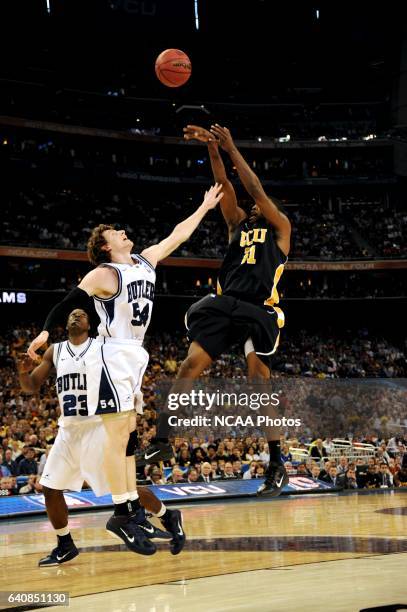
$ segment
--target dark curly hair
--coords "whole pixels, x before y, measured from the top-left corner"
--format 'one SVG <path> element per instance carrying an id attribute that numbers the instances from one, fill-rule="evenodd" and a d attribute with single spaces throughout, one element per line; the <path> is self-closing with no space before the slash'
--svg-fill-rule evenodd
<path id="1" fill-rule="evenodd" d="M 95 266 L 97 266 L 102 263 L 110 262 L 111 260 L 110 253 L 104 249 L 101 248 L 108 243 L 102 234 L 107 230 L 115 229 L 113 225 L 105 224 L 101 224 L 93 229 L 87 243 L 87 252 L 89 261 Z"/>

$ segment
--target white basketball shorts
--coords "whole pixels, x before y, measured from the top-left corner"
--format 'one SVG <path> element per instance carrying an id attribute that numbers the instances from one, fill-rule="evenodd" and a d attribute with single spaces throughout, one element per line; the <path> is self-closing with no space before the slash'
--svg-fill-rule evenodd
<path id="1" fill-rule="evenodd" d="M 88 483 L 98 497 L 109 493 L 109 486 L 104 474 L 103 463 L 105 436 L 105 428 L 102 420 L 90 418 L 74 425 L 59 428 L 57 436 L 48 456 L 40 482 L 44 486 L 54 489 L 63 490 L 81 491 L 84 480 Z"/>
<path id="2" fill-rule="evenodd" d="M 100 414 L 118 413 L 136 409 L 138 413 L 142 413 L 142 403 L 141 386 L 144 373 L 148 364 L 149 356 L 147 352 L 137 340 L 131 340 L 99 337 L 96 342 L 96 346 L 86 359 L 87 387 L 87 402 L 89 415 Z"/>

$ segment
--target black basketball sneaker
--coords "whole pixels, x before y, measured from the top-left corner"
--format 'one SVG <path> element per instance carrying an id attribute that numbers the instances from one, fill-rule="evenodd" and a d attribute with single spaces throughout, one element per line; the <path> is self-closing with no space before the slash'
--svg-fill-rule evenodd
<path id="1" fill-rule="evenodd" d="M 164 526 L 172 535 L 172 539 L 170 543 L 170 550 L 173 555 L 179 554 L 182 550 L 185 544 L 186 538 L 182 523 L 182 513 L 178 510 L 171 510 L 167 509 L 165 514 L 162 518 L 161 521 Z"/>
<path id="2" fill-rule="evenodd" d="M 259 487 L 257 491 L 257 495 L 264 495 L 266 494 L 271 497 L 277 496 L 281 493 L 283 489 L 289 482 L 289 477 L 284 465 L 275 463 L 270 463 L 266 471 L 264 483 Z"/>
<path id="3" fill-rule="evenodd" d="M 80 554 L 72 539 L 69 542 L 59 543 L 57 547 L 48 555 L 40 560 L 38 563 L 38 567 L 54 566 L 59 565 L 66 562 L 71 560 Z"/>
<path id="4" fill-rule="evenodd" d="M 118 516 L 112 515 L 109 519 L 106 525 L 106 530 L 115 537 L 121 539 L 130 551 L 144 555 L 152 555 L 157 551 L 156 547 L 147 536 L 146 532 L 139 525 L 134 515 L 130 516 Z"/>

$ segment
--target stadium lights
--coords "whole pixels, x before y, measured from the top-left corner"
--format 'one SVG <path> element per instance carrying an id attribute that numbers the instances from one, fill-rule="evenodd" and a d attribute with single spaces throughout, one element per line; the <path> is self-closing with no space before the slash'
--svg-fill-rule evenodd
<path id="1" fill-rule="evenodd" d="M 195 22 L 195 26 L 196 30 L 199 30 L 199 13 L 198 0 L 194 0 L 194 6 Z"/>
<path id="2" fill-rule="evenodd" d="M 292 139 L 291 138 L 290 134 L 286 134 L 288 135 L 278 138 L 278 142 L 288 142 Z"/>

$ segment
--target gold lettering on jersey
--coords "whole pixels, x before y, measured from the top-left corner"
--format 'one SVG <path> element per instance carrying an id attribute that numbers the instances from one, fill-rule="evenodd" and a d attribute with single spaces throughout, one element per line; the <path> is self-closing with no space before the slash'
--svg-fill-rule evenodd
<path id="1" fill-rule="evenodd" d="M 280 264 L 276 269 L 274 276 L 272 289 L 271 296 L 263 303 L 268 306 L 272 306 L 279 303 L 279 295 L 277 289 L 277 285 L 283 273 L 284 269 L 284 264 Z"/>
<path id="2" fill-rule="evenodd" d="M 255 254 L 256 245 L 252 245 L 254 246 L 246 247 L 245 249 L 241 264 L 247 263 L 248 264 L 252 264 L 252 265 L 256 263 Z"/>
<path id="3" fill-rule="evenodd" d="M 247 263 L 252 265 L 256 263 L 255 252 L 256 247 L 256 243 L 264 243 L 266 239 L 267 228 L 255 228 L 246 232 L 242 230 L 241 232 L 240 245 L 241 247 L 245 247 L 245 249 L 241 264 Z"/>
<path id="4" fill-rule="evenodd" d="M 241 232 L 240 245 L 242 247 L 250 247 L 254 243 L 264 243 L 266 239 L 267 228 L 255 228 L 246 232 L 242 230 Z"/>

